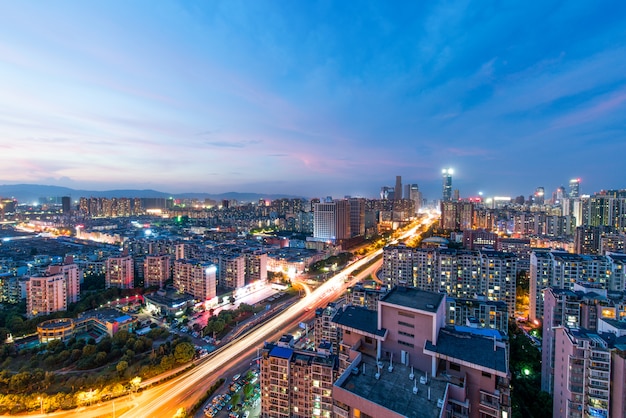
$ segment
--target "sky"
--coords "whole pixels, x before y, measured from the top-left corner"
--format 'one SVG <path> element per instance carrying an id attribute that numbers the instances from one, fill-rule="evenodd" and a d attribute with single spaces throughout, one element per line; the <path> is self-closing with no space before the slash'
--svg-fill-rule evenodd
<path id="1" fill-rule="evenodd" d="M 441 1 L 165 1 L 26 1 L 0 2 L 0 184 L 33 183 L 97 190 L 121 188 L 154 189 L 171 193 L 194 192 L 220 193 L 228 191 L 289 194 L 301 196 L 377 196 L 382 186 L 394 186 L 396 174 L 406 183 L 417 183 L 427 199 L 441 198 L 442 168 L 454 168 L 453 185 L 463 198 L 483 192 L 487 196 L 527 196 L 541 185 L 550 193 L 573 178 L 581 178 L 581 192 L 588 194 L 604 189 L 626 188 L 626 172 L 619 156 L 626 156 L 626 1 Z"/>

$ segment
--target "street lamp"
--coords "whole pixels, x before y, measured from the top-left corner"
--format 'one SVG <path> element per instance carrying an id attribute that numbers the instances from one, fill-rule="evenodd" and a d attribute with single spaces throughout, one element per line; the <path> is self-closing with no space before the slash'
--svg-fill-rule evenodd
<path id="1" fill-rule="evenodd" d="M 40 396 L 37 398 L 40 403 L 40 413 L 43 415 L 44 414 L 43 409 L 43 398 Z"/>

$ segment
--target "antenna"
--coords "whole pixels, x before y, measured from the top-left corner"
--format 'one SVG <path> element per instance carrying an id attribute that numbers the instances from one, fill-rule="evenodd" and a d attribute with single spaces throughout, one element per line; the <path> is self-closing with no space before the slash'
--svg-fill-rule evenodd
<path id="1" fill-rule="evenodd" d="M 431 399 L 431 389 L 432 388 L 428 387 L 427 399 L 430 401 Z"/>
<path id="2" fill-rule="evenodd" d="M 391 353 L 390 364 L 388 368 L 388 371 L 391 373 L 393 370 L 393 353 Z"/>
<path id="3" fill-rule="evenodd" d="M 362 372 L 365 376 L 366 366 L 365 361 L 364 363 L 363 361 Z"/>
<path id="4" fill-rule="evenodd" d="M 423 384 L 427 384 L 428 380 L 427 373 L 426 371 L 425 375 L 420 377 L 420 383 Z"/>
<path id="5" fill-rule="evenodd" d="M 411 366 L 411 373 L 409 375 L 409 379 L 412 380 L 413 380 L 415 376 L 414 373 L 413 366 Z"/>
<path id="6" fill-rule="evenodd" d="M 380 369 L 381 367 L 379 363 L 377 366 L 377 373 L 375 375 L 375 379 L 377 380 L 379 379 L 381 374 L 380 371 Z"/>
<path id="7" fill-rule="evenodd" d="M 417 381 L 415 379 L 414 382 L 413 393 L 416 394 L 418 393 Z"/>

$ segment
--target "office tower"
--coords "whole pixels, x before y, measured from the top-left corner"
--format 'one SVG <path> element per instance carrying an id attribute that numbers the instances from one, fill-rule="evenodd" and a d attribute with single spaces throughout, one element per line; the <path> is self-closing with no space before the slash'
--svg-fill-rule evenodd
<path id="1" fill-rule="evenodd" d="M 245 286 L 245 282 L 246 264 L 244 256 L 237 254 L 219 254 L 219 285 L 231 289 L 237 289 Z"/>
<path id="2" fill-rule="evenodd" d="M 132 289 L 134 286 L 134 266 L 132 257 L 129 255 L 123 255 L 115 257 L 109 257 L 106 262 L 105 284 L 106 288 L 117 287 L 121 289 Z"/>
<path id="3" fill-rule="evenodd" d="M 573 179 L 569 181 L 569 195 L 570 199 L 578 199 L 580 196 L 580 180 L 578 177 L 577 179 Z"/>
<path id="4" fill-rule="evenodd" d="M 62 273 L 56 274 L 48 274 L 46 273 L 42 276 L 33 276 L 26 282 L 27 308 L 27 317 L 32 318 L 39 315 L 48 315 L 54 312 L 67 310 L 67 283 Z"/>
<path id="5" fill-rule="evenodd" d="M 71 200 L 69 196 L 63 196 L 62 199 L 62 213 L 65 214 L 69 214 L 71 210 Z"/>
<path id="6" fill-rule="evenodd" d="M 474 216 L 474 205 L 472 202 L 460 201 L 443 201 L 441 204 L 441 212 L 440 225 L 442 229 L 451 230 L 465 230 L 472 229 Z"/>
<path id="7" fill-rule="evenodd" d="M 169 280 L 171 276 L 170 263 L 170 256 L 166 254 L 159 255 L 149 255 L 145 257 L 144 264 L 144 286 L 147 287 L 155 286 L 162 288 L 167 280 Z"/>
<path id="8" fill-rule="evenodd" d="M 261 351 L 260 366 L 261 410 L 260 417 L 265 418 L 318 418 L 334 416 L 333 410 L 332 387 L 338 376 L 337 361 L 337 356 L 326 350 L 311 351 L 294 349 L 286 335 L 277 343 L 266 343 Z"/>
<path id="9" fill-rule="evenodd" d="M 327 241 L 334 243 L 340 240 L 351 238 L 350 223 L 350 202 L 347 200 L 339 200 L 331 202 L 316 204 L 314 210 L 314 232 L 313 236 L 316 240 Z"/>
<path id="10" fill-rule="evenodd" d="M 538 187 L 537 187 L 533 196 L 533 203 L 539 205 L 543 205 L 545 201 L 545 188 L 541 186 L 540 186 Z"/>
<path id="11" fill-rule="evenodd" d="M 365 236 L 365 199 L 361 198 L 349 198 L 350 218 L 350 229 L 351 237 Z"/>
<path id="12" fill-rule="evenodd" d="M 214 264 L 192 260 L 176 260 L 174 263 L 174 273 L 173 271 L 174 286 L 179 292 L 188 294 L 194 297 L 194 299 L 201 301 L 206 301 L 216 297 L 216 275 L 217 269 Z"/>
<path id="13" fill-rule="evenodd" d="M 453 169 L 449 168 L 448 169 L 442 169 L 443 185 L 442 199 L 445 203 L 445 201 L 452 201 L 452 179 Z"/>
<path id="14" fill-rule="evenodd" d="M 403 198 L 402 191 L 402 183 L 401 176 L 396 176 L 396 179 L 394 191 L 394 200 L 400 200 Z"/>
<path id="15" fill-rule="evenodd" d="M 381 187 L 380 198 L 382 200 L 394 200 L 395 198 L 395 192 L 393 187 L 386 186 L 382 186 L 384 187 Z"/>
<path id="16" fill-rule="evenodd" d="M 418 184 L 407 184 L 405 188 L 406 192 L 406 196 L 405 198 L 410 200 L 414 202 L 415 213 L 418 213 L 421 208 L 422 204 L 422 195 L 419 189 Z"/>

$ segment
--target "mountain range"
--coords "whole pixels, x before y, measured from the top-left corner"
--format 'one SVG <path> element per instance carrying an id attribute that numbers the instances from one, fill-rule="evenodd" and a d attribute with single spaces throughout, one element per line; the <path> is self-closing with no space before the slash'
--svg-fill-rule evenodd
<path id="1" fill-rule="evenodd" d="M 75 200 L 81 197 L 95 197 L 118 198 L 122 197 L 135 198 L 167 198 L 171 197 L 175 198 L 190 199 L 194 198 L 198 199 L 229 200 L 236 200 L 242 202 L 252 202 L 260 199 L 299 198 L 299 196 L 294 196 L 278 194 L 245 193 L 235 192 L 230 192 L 218 194 L 200 193 L 169 193 L 148 189 L 144 190 L 126 189 L 101 191 L 87 190 L 81 190 L 64 187 L 48 185 L 24 184 L 14 184 L 12 185 L 0 185 L 0 197 L 17 199 L 18 202 L 39 202 L 39 198 L 46 198 L 68 196 Z"/>

